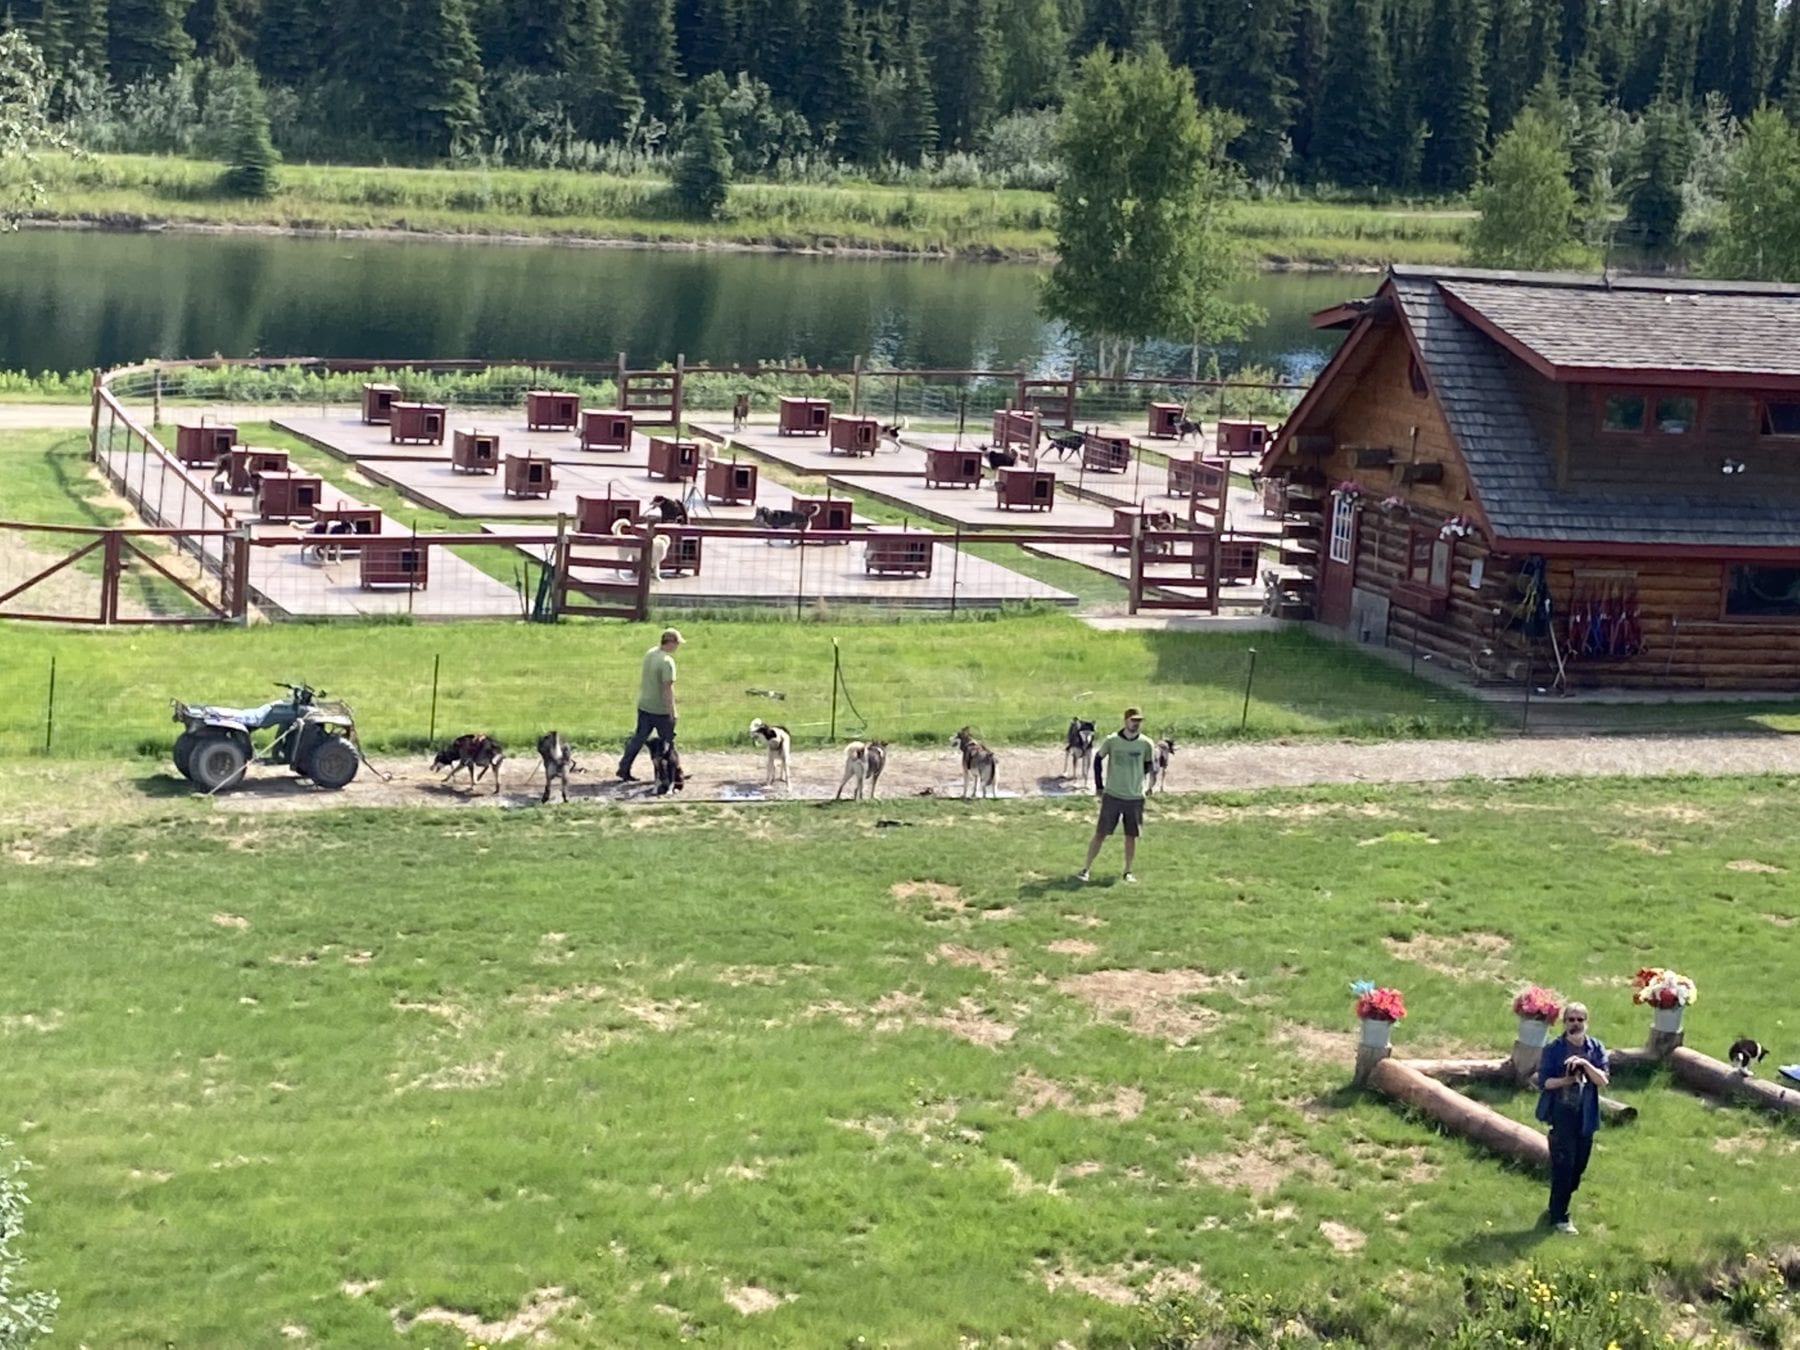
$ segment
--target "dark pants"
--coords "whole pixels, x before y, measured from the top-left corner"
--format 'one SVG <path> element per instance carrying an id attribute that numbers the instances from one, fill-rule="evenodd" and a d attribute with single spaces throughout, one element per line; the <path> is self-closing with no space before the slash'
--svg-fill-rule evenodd
<path id="1" fill-rule="evenodd" d="M 673 745 L 675 738 L 675 719 L 671 715 L 649 712 L 640 708 L 637 712 L 637 722 L 635 731 L 625 747 L 619 767 L 619 775 L 624 776 L 630 773 L 637 756 L 654 732 L 665 744 Z"/>
<path id="2" fill-rule="evenodd" d="M 1548 1136 L 1551 1176 L 1548 1212 L 1550 1223 L 1568 1222 L 1570 1199 L 1579 1186 L 1589 1161 L 1592 1147 L 1592 1135 L 1584 1134 L 1578 1124 L 1560 1128 L 1553 1125 Z"/>

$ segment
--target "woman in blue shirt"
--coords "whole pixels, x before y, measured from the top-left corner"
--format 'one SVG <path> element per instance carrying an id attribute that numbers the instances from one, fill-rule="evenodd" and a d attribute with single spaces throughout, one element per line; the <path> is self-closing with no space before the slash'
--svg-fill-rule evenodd
<path id="1" fill-rule="evenodd" d="M 1548 1140 L 1551 1166 L 1550 1196 L 1546 1219 L 1557 1231 L 1572 1236 L 1578 1231 L 1569 1218 L 1569 1204 L 1587 1166 L 1599 1120 L 1599 1093 L 1609 1082 L 1606 1051 L 1597 1039 L 1587 1034 L 1588 1009 L 1576 1001 L 1565 1008 L 1563 1015 L 1564 1034 L 1544 1047 L 1538 1072 L 1541 1091 L 1535 1117 L 1549 1126 Z"/>

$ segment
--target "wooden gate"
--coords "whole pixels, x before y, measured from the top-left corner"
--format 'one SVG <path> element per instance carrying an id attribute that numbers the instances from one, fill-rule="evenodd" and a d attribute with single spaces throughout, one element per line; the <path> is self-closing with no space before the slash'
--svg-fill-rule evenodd
<path id="1" fill-rule="evenodd" d="M 1020 378 L 1017 385 L 1015 408 L 1020 411 L 1039 413 L 1044 424 L 1071 428 L 1075 426 L 1077 398 L 1077 383 L 1074 379 L 1050 380 L 1036 380 Z"/>
<path id="2" fill-rule="evenodd" d="M 1130 587 L 1130 611 L 1165 609 L 1199 610 L 1215 614 L 1219 612 L 1221 537 L 1217 531 L 1192 528 L 1157 529 L 1148 527 L 1141 518 L 1134 525 Z"/>
<path id="3" fill-rule="evenodd" d="M 240 621 L 246 614 L 248 549 L 237 531 L 103 528 L 0 521 L 0 532 L 15 532 L 26 540 L 29 574 L 0 591 L 0 607 L 25 596 L 25 609 L 0 609 L 0 619 L 105 625 L 202 624 Z M 170 547 L 192 552 L 201 570 L 197 578 L 183 578 L 143 545 L 149 539 L 163 539 Z M 143 574 L 142 596 L 123 603 L 121 588 L 133 580 L 127 572 Z M 45 583 L 72 571 L 86 581 L 60 586 L 61 596 L 54 599 Z M 28 546 L 33 535 L 46 535 L 57 541 L 48 553 L 69 550 L 54 558 Z M 36 609 L 35 602 L 52 606 L 55 612 Z M 208 577 L 217 588 L 216 596 L 208 594 Z"/>
<path id="4" fill-rule="evenodd" d="M 619 355 L 617 382 L 620 410 L 637 414 L 640 421 L 656 424 L 680 425 L 683 413 L 683 397 L 684 357 L 678 356 L 673 370 L 632 370 L 627 367 L 625 353 Z"/>
<path id="5" fill-rule="evenodd" d="M 553 588 L 555 616 L 614 618 L 643 621 L 648 615 L 654 534 L 647 532 L 643 535 L 619 536 L 564 535 L 556 545 Z"/>

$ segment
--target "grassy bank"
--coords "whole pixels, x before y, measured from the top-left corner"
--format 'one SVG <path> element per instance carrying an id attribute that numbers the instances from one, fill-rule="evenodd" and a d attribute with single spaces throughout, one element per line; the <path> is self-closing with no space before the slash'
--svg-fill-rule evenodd
<path id="1" fill-rule="evenodd" d="M 1053 246 L 1051 197 L 1041 192 L 979 189 L 913 189 L 861 183 L 836 186 L 744 183 L 733 186 L 725 219 L 707 224 L 677 220 L 668 210 L 661 180 L 544 170 L 420 169 L 293 165 L 282 168 L 280 191 L 266 203 L 217 197 L 218 164 L 166 157 L 103 155 L 81 160 L 47 159 L 42 166 L 51 216 L 121 224 L 183 224 L 290 229 L 406 230 L 436 233 L 699 245 L 847 249 L 1025 258 L 1046 257 Z M 1234 227 L 1250 254 L 1273 261 L 1329 266 L 1372 265 L 1395 261 L 1448 262 L 1460 257 L 1465 217 L 1458 212 L 1258 200 L 1244 204 Z"/>
<path id="2" fill-rule="evenodd" d="M 1778 871 L 1800 866 L 1775 781 L 1480 785 L 1169 800 L 1137 887 L 1060 880 L 1088 825 L 1083 804 L 882 802 L 878 812 L 738 808 L 227 814 L 152 775 L 0 764 L 0 903 L 8 917 L 9 980 L 0 998 L 0 1127 L 33 1163 L 27 1277 L 62 1294 L 59 1345 L 192 1345 L 495 1344 L 541 1327 L 549 1344 L 968 1345 L 1373 1345 L 1657 1346 L 1686 1301 L 1685 1332 L 1720 1324 L 1770 1346 L 1793 1332 L 1780 1277 L 1713 1284 L 1714 1271 L 1794 1240 L 1792 1127 L 1676 1089 L 1662 1073 L 1619 1074 L 1612 1090 L 1642 1114 L 1600 1135 L 1571 1241 L 1536 1226 L 1544 1184 L 1346 1084 L 1353 1051 L 1346 982 L 1362 976 L 1403 987 L 1411 1013 L 1395 1035 L 1401 1054 L 1498 1054 L 1512 1037 L 1511 988 L 1534 979 L 1586 998 L 1609 1045 L 1635 1044 L 1648 1024 L 1625 985 L 1637 965 L 1668 961 L 1699 981 L 1689 1041 L 1714 1051 L 1741 1029 L 1774 1026 L 1791 990 L 1780 963 L 1757 960 L 1795 909 Z M 1149 1300 L 1175 1292 L 1191 1300 L 1194 1339 L 1152 1338 Z M 1497 1110 L 1528 1123 L 1531 1093 L 1487 1093 Z"/>

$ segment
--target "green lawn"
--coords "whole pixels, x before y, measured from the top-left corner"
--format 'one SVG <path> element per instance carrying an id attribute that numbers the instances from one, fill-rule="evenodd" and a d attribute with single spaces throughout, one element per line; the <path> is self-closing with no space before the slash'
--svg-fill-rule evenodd
<path id="1" fill-rule="evenodd" d="M 1535 1259 L 1558 1288 L 1590 1267 L 1618 1286 L 1697 1300 L 1713 1262 L 1795 1241 L 1798 1133 L 1739 1107 L 1716 1108 L 1652 1075 L 1615 1081 L 1641 1118 L 1604 1134 L 1577 1207 L 1582 1239 L 1549 1239 L 1535 1227 L 1543 1185 L 1347 1086 L 1352 1047 L 1346 982 L 1362 976 L 1403 987 L 1411 1013 L 1395 1036 L 1402 1053 L 1499 1053 L 1511 1038 L 1510 989 L 1534 979 L 1586 998 L 1609 1045 L 1637 1043 L 1647 1024 L 1625 985 L 1641 963 L 1673 963 L 1700 983 L 1689 1040 L 1709 1052 L 1752 1030 L 1788 1060 L 1796 849 L 1784 806 L 1794 785 L 1767 780 L 1342 790 L 1158 802 L 1135 887 L 1064 882 L 1088 826 L 1079 804 L 883 802 L 875 813 L 772 808 L 334 811 L 287 816 L 216 811 L 159 775 L 13 761 L 0 767 L 0 903 L 7 917 L 0 1127 L 33 1163 L 26 1274 L 64 1299 L 57 1345 L 390 1344 L 457 1349 L 495 1334 L 411 1319 L 435 1309 L 501 1322 L 542 1296 L 552 1345 L 1148 1344 L 1147 1312 L 1110 1301 L 1183 1286 L 1227 1302 L 1240 1329 L 1293 1317 L 1345 1344 L 1454 1344 L 1460 1273 Z M 1777 1328 L 1780 1296 L 1750 1306 Z M 1496 1105 L 1528 1120 L 1523 1093 Z"/>

